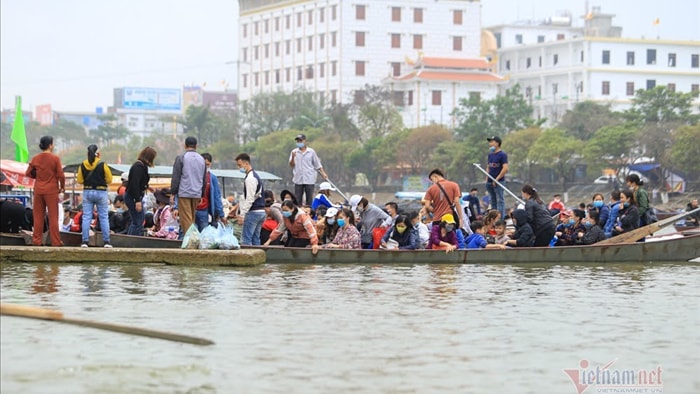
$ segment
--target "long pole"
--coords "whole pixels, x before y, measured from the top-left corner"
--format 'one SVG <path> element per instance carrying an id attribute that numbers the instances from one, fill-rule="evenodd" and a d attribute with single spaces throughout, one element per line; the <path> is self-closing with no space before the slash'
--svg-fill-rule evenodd
<path id="1" fill-rule="evenodd" d="M 325 179 L 335 190 L 339 194 L 343 197 L 346 203 L 348 203 L 349 200 L 345 194 L 333 183 L 329 177 Z"/>
<path id="2" fill-rule="evenodd" d="M 505 190 L 509 194 L 519 203 L 524 205 L 525 203 L 524 201 L 513 193 L 503 185 L 495 179 L 477 163 L 473 163 L 474 166 L 482 172 L 489 178 L 499 186 Z"/>

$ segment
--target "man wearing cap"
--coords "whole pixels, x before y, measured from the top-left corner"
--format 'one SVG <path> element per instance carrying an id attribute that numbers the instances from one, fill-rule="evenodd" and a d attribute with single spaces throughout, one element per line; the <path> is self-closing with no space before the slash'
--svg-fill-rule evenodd
<path id="1" fill-rule="evenodd" d="M 177 156 L 173 166 L 171 182 L 171 193 L 176 196 L 175 202 L 172 212 L 175 217 L 179 217 L 181 229 L 180 235 L 184 235 L 195 221 L 196 208 L 204 194 L 206 178 L 206 166 L 204 158 L 196 152 L 197 140 L 195 137 L 189 136 L 185 140 L 185 152 Z"/>
<path id="2" fill-rule="evenodd" d="M 501 217 L 505 217 L 505 212 L 504 189 L 496 184 L 491 178 L 502 184 L 505 182 L 505 176 L 508 170 L 508 156 L 501 148 L 502 141 L 500 137 L 496 136 L 486 138 L 489 143 L 488 166 L 488 172 L 490 176 L 486 180 L 486 187 L 490 196 L 491 208 L 499 210 L 501 214 Z"/>
<path id="3" fill-rule="evenodd" d="M 306 145 L 306 135 L 300 134 L 295 137 L 297 147 L 290 152 L 289 163 L 293 170 L 293 182 L 295 186 L 294 192 L 298 202 L 308 206 L 312 206 L 313 193 L 317 176 L 315 172 L 320 172 L 324 180 L 328 180 L 328 177 L 323 168 L 320 160 L 315 151 Z"/>
<path id="4" fill-rule="evenodd" d="M 319 187 L 319 193 L 315 196 L 311 205 L 311 208 L 314 212 L 321 206 L 341 208 L 340 204 L 336 205 L 331 202 L 329 197 L 331 192 L 337 190 L 328 182 L 322 182 Z M 313 218 L 316 219 L 316 217 Z"/>

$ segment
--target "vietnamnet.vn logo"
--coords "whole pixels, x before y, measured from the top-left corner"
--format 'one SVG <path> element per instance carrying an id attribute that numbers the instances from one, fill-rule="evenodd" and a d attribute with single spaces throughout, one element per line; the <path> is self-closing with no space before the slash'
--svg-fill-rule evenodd
<path id="1" fill-rule="evenodd" d="M 563 371 L 571 380 L 575 387 L 578 394 L 582 394 L 591 388 L 595 389 L 589 393 L 604 393 L 608 394 L 625 393 L 663 393 L 663 388 L 662 369 L 660 365 L 652 369 L 615 369 L 611 368 L 617 359 L 611 361 L 603 365 L 592 365 L 588 360 L 582 359 L 579 363 L 579 368 L 575 369 L 563 369 Z"/>

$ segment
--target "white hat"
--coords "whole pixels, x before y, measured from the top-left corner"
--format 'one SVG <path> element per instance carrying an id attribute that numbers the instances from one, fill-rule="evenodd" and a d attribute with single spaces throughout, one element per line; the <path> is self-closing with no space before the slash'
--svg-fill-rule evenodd
<path id="1" fill-rule="evenodd" d="M 319 190 L 321 191 L 328 190 L 335 191 L 336 189 L 328 182 L 322 182 L 319 186 Z"/>
<path id="2" fill-rule="evenodd" d="M 356 210 L 357 206 L 362 198 L 362 196 L 358 195 L 352 195 L 349 200 L 349 204 L 351 205 L 351 208 L 353 211 Z"/>
<path id="3" fill-rule="evenodd" d="M 128 181 L 128 172 L 122 172 L 121 176 L 121 180 L 124 182 Z"/>
<path id="4" fill-rule="evenodd" d="M 331 208 L 328 208 L 325 214 L 325 217 L 335 217 L 338 213 L 338 209 L 334 207 L 329 207 Z"/>

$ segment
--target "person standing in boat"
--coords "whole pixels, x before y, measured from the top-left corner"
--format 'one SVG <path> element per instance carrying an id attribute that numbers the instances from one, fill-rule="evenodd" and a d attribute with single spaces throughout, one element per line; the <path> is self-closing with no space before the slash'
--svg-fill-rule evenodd
<path id="1" fill-rule="evenodd" d="M 112 181 L 112 174 L 108 165 L 100 160 L 100 152 L 96 144 L 90 144 L 87 149 L 87 159 L 82 162 L 77 171 L 77 182 L 83 185 L 82 224 L 82 238 L 81 247 L 87 248 L 88 246 L 90 227 L 93 217 L 93 207 L 96 209 L 105 248 L 111 248 L 110 239 L 109 213 L 110 203 L 107 188 Z"/>
<path id="2" fill-rule="evenodd" d="M 644 226 L 647 225 L 645 217 L 646 212 L 650 209 L 649 201 L 649 197 L 647 191 L 642 187 L 644 183 L 637 174 L 631 174 L 626 177 L 626 182 L 627 186 L 633 193 L 633 200 L 638 208 L 640 222 L 640 226 Z"/>
<path id="3" fill-rule="evenodd" d="M 141 151 L 136 162 L 131 166 L 129 171 L 127 188 L 124 194 L 124 202 L 127 207 L 131 222 L 127 231 L 128 235 L 144 236 L 144 231 L 145 212 L 142 201 L 149 186 L 150 177 L 147 169 L 154 166 L 154 161 L 157 155 L 156 150 L 149 146 Z"/>
<path id="4" fill-rule="evenodd" d="M 43 136 L 40 140 L 39 148 L 43 151 L 34 156 L 29 163 L 25 175 L 35 179 L 33 203 L 33 228 L 32 245 L 41 247 L 44 228 L 43 224 L 46 218 L 46 212 L 48 209 L 48 220 L 50 237 L 52 246 L 63 246 L 60 236 L 59 211 L 60 202 L 59 195 L 65 191 L 65 176 L 60 158 L 53 153 L 54 147 L 53 136 Z"/>
<path id="5" fill-rule="evenodd" d="M 261 245 L 260 236 L 262 225 L 266 218 L 265 205 L 265 192 L 262 181 L 258 174 L 254 171 L 250 161 L 250 156 L 246 153 L 240 153 L 235 160 L 240 172 L 245 174 L 243 186 L 243 197 L 239 203 L 239 208 L 238 223 L 242 223 L 241 245 Z"/>
<path id="6" fill-rule="evenodd" d="M 525 205 L 524 209 L 527 214 L 527 221 L 531 226 L 535 234 L 535 241 L 534 246 L 548 246 L 555 234 L 555 226 L 551 215 L 544 205 L 543 201 L 540 199 L 537 190 L 532 186 L 527 184 L 522 187 L 521 191 L 522 197 L 525 201 Z"/>
<path id="7" fill-rule="evenodd" d="M 365 197 L 358 195 L 352 195 L 349 201 L 352 210 L 359 213 L 362 239 L 362 247 L 366 249 L 373 247 L 373 232 L 375 228 L 380 228 L 387 229 L 392 224 L 392 219 L 389 215 L 376 205 L 369 202 Z M 378 244 L 373 248 L 378 248 Z"/>
<path id="8" fill-rule="evenodd" d="M 466 225 L 464 212 L 461 208 L 461 192 L 458 184 L 454 182 L 447 180 L 443 171 L 438 168 L 434 168 L 429 174 L 429 178 L 433 183 L 426 192 L 423 198 L 423 203 L 428 212 L 432 212 L 434 220 L 433 225 L 440 225 L 441 219 L 444 215 L 449 214 L 456 220 L 457 228 L 460 228 L 460 223 Z M 456 218 L 454 214 L 458 215 Z"/>
<path id="9" fill-rule="evenodd" d="M 216 223 L 220 220 L 226 223 L 226 216 L 224 215 L 221 192 L 217 177 L 209 170 L 212 164 L 213 158 L 210 153 L 202 153 L 201 155 L 205 162 L 206 167 L 205 184 L 205 189 L 202 198 L 196 208 L 195 218 L 195 222 L 199 231 L 202 231 L 209 223 L 211 218 L 211 223 Z"/>
<path id="10" fill-rule="evenodd" d="M 505 211 L 504 188 L 500 186 L 493 181 L 494 179 L 503 185 L 505 182 L 505 177 L 509 167 L 507 154 L 501 150 L 502 141 L 500 137 L 496 136 L 486 138 L 489 144 L 488 165 L 487 164 L 489 176 L 486 180 L 486 188 L 490 196 L 490 201 L 492 209 L 496 209 L 501 213 L 501 217 L 505 217 Z"/>
<path id="11" fill-rule="evenodd" d="M 289 164 L 293 172 L 293 181 L 295 188 L 294 192 L 298 202 L 306 206 L 312 206 L 313 194 L 318 171 L 322 175 L 323 179 L 327 181 L 328 177 L 322 166 L 321 161 L 315 151 L 307 145 L 307 140 L 305 134 L 300 134 L 295 137 L 296 148 L 291 151 L 289 159 Z"/>
<path id="12" fill-rule="evenodd" d="M 185 152 L 177 156 L 173 165 L 170 191 L 175 197 L 173 209 L 173 215 L 179 217 L 181 228 L 181 234 L 186 233 L 195 221 L 195 215 L 199 204 L 205 192 L 206 176 L 206 166 L 204 158 L 196 152 L 197 144 L 197 139 L 189 135 L 185 140 Z"/>
<path id="13" fill-rule="evenodd" d="M 278 238 L 285 230 L 289 230 L 289 240 L 286 246 L 293 247 L 305 247 L 311 245 L 313 255 L 317 253 L 319 246 L 318 238 L 315 225 L 311 217 L 298 207 L 294 205 L 292 201 L 286 200 L 282 204 L 282 212 L 284 219 L 284 228 L 280 230 L 276 229 L 272 231 L 268 240 L 265 244 L 267 246 Z"/>

